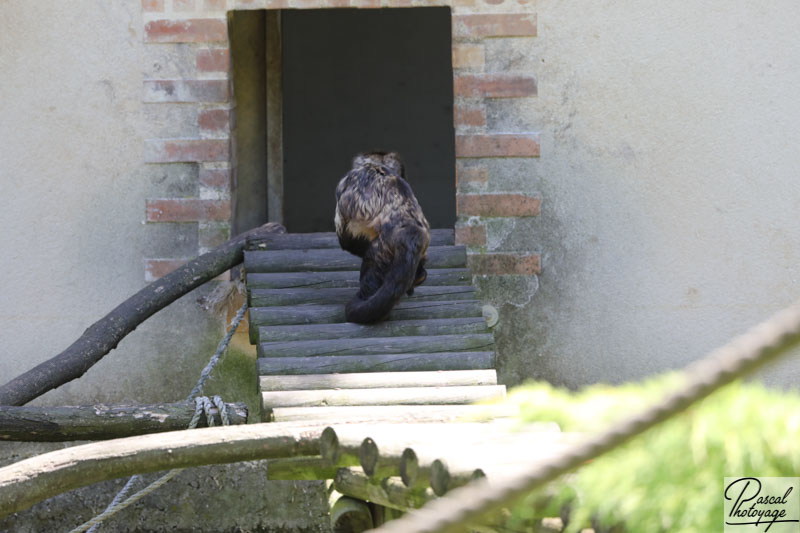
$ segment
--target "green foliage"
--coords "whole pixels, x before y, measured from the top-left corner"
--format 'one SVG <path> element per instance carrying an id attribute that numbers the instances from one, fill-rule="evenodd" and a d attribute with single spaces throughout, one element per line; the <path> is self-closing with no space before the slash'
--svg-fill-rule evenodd
<path id="1" fill-rule="evenodd" d="M 554 517 L 563 502 L 571 500 L 568 532 L 575 532 L 588 525 L 592 519 L 606 528 L 620 524 L 626 532 L 679 531 L 685 533 L 704 533 L 721 530 L 723 513 L 722 489 L 724 476 L 797 476 L 800 468 L 800 394 L 769 389 L 759 384 L 737 382 L 722 389 L 682 414 L 649 431 L 622 447 L 591 462 L 548 488 L 548 494 L 558 493 L 548 512 Z M 552 420 L 558 422 L 564 431 L 590 432 L 600 430 L 616 419 L 644 408 L 681 383 L 680 374 L 669 374 L 646 382 L 619 386 L 593 386 L 575 394 L 544 384 L 533 384 L 514 390 L 507 400 L 519 404 L 524 422 Z M 542 494 L 533 494 L 513 510 L 507 526 L 512 531 L 530 531 L 536 514 L 541 517 L 541 508 L 535 511 L 535 502 L 542 500 Z"/>

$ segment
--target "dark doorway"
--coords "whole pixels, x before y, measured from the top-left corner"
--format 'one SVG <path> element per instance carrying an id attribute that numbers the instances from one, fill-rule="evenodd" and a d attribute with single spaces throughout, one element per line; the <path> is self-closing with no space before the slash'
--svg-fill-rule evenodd
<path id="1" fill-rule="evenodd" d="M 451 17 L 449 8 L 410 8 L 406 9 L 362 9 L 294 10 L 281 12 L 283 68 L 283 219 L 289 232 L 333 231 L 334 191 L 339 179 L 349 170 L 352 157 L 359 152 L 377 149 L 398 151 L 405 161 L 407 177 L 432 227 L 453 227 L 455 220 L 455 204 L 453 104 L 453 79 L 451 57 Z"/>

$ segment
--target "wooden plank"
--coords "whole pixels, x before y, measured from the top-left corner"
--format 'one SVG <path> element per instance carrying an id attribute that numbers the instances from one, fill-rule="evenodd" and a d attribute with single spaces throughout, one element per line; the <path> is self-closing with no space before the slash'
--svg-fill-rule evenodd
<path id="1" fill-rule="evenodd" d="M 382 337 L 413 335 L 435 335 L 485 333 L 489 331 L 485 319 L 476 317 L 466 318 L 415 320 L 400 320 L 383 322 L 373 325 L 365 325 L 350 323 L 274 326 L 258 327 L 258 340 L 265 342 L 345 338 Z"/>
<path id="2" fill-rule="evenodd" d="M 379 483 L 373 481 L 358 467 L 339 469 L 334 480 L 334 489 L 341 494 L 367 501 L 380 505 L 403 511 L 420 508 L 435 497 L 431 489 L 412 489 L 405 487 L 400 479 L 396 477 L 391 477 Z"/>
<path id="3" fill-rule="evenodd" d="M 263 405 L 265 409 L 280 407 L 296 407 L 358 405 L 417 405 L 440 404 L 458 404 L 471 403 L 483 400 L 500 398 L 505 395 L 505 385 L 489 386 L 443 387 L 410 387 L 375 389 L 313 390 L 307 391 L 272 391 L 262 392 Z"/>
<path id="4" fill-rule="evenodd" d="M 316 233 L 291 233 L 283 234 L 278 238 L 269 237 L 248 239 L 246 250 L 275 250 L 298 249 L 341 248 L 335 232 L 318 232 Z M 454 246 L 454 230 L 450 228 L 432 229 L 430 246 Z"/>
<path id="5" fill-rule="evenodd" d="M 393 372 L 472 369 L 487 369 L 494 368 L 495 358 L 494 352 L 454 352 L 391 354 L 378 354 L 358 356 L 320 356 L 311 358 L 299 357 L 275 358 L 261 358 L 257 360 L 259 374 L 264 375 L 282 374 L 287 375 L 301 375 L 336 372 L 341 373 L 374 372 L 395 371 Z"/>
<path id="6" fill-rule="evenodd" d="M 497 385 L 496 371 L 491 369 L 486 370 L 425 371 L 419 372 L 387 372 L 336 374 L 315 374 L 298 376 L 276 375 L 261 376 L 259 382 L 262 391 L 276 391 L 334 389 L 385 388 L 398 387 L 431 387 L 485 385 Z"/>
<path id="7" fill-rule="evenodd" d="M 347 287 L 355 288 L 359 286 L 359 271 L 354 269 L 349 271 L 317 272 L 299 272 L 247 273 L 246 280 L 248 289 L 313 288 L 324 288 Z M 423 286 L 456 285 L 470 285 L 472 278 L 470 271 L 465 268 L 455 268 L 451 269 L 433 269 L 428 271 L 428 275 Z"/>
<path id="8" fill-rule="evenodd" d="M 494 344 L 493 333 L 483 334 L 423 336 L 383 337 L 280 342 L 267 342 L 258 344 L 258 357 L 305 357 L 351 355 L 446 352 L 463 351 L 485 351 L 493 348 Z"/>
<path id="9" fill-rule="evenodd" d="M 345 323 L 344 305 L 310 305 L 308 306 L 271 307 L 249 308 L 249 322 L 251 328 L 263 326 L 301 324 L 332 323 Z M 474 300 L 424 302 L 402 301 L 396 305 L 389 316 L 388 320 L 409 320 L 433 318 L 449 318 L 482 317 L 482 306 L 480 301 Z"/>
<path id="10" fill-rule="evenodd" d="M 253 307 L 304 305 L 346 304 L 357 292 L 357 288 L 297 288 L 295 289 L 250 289 L 249 294 L 249 305 Z M 423 286 L 415 288 L 413 296 L 404 296 L 403 301 L 421 301 L 466 300 L 475 298 L 475 288 L 470 286 Z"/>
<path id="11" fill-rule="evenodd" d="M 339 249 L 312 249 L 305 250 L 245 251 L 245 267 L 248 272 L 290 272 L 359 270 L 361 265 L 361 258 Z M 443 268 L 464 268 L 466 264 L 466 250 L 464 246 L 429 247 L 426 268 L 430 269 Z"/>
<path id="12" fill-rule="evenodd" d="M 267 420 L 278 422 L 304 422 L 322 420 L 328 421 L 346 420 L 351 423 L 441 423 L 486 421 L 501 418 L 519 417 L 519 407 L 514 405 L 498 404 L 488 404 L 486 405 L 423 405 L 358 406 L 318 407 L 297 407 L 275 408 L 264 414 Z"/>

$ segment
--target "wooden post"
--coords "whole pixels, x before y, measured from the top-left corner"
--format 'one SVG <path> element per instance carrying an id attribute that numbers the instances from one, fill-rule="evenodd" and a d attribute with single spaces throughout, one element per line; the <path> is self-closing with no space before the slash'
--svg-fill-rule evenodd
<path id="1" fill-rule="evenodd" d="M 266 15 L 266 109 L 267 195 L 267 215 L 270 222 L 282 224 L 284 219 L 283 208 L 284 201 L 283 180 L 283 133 L 282 56 L 281 15 L 279 10 L 267 10 Z"/>

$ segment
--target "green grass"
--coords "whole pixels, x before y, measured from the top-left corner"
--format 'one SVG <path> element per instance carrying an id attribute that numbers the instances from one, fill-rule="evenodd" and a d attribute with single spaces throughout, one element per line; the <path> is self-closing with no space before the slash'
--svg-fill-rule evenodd
<path id="1" fill-rule="evenodd" d="M 589 525 L 592 519 L 606 528 L 620 524 L 626 532 L 644 532 L 675 531 L 687 533 L 705 533 L 722 530 L 723 505 L 722 490 L 724 476 L 800 476 L 800 393 L 768 389 L 759 384 L 737 382 L 726 387 L 679 415 L 556 482 L 547 491 L 560 494 L 545 513 L 554 516 L 563 502 L 572 501 L 568 531 L 575 532 Z M 600 430 L 619 417 L 630 414 L 658 400 L 662 395 L 680 384 L 679 374 L 668 374 L 645 382 L 618 386 L 592 386 L 576 394 L 544 384 L 532 384 L 513 390 L 507 401 L 519 404 L 524 422 L 557 421 L 564 431 L 590 432 Z M 541 494 L 533 494 L 513 509 L 507 527 L 513 531 L 530 531 L 543 510 L 534 508 L 534 502 L 541 500 Z"/>

